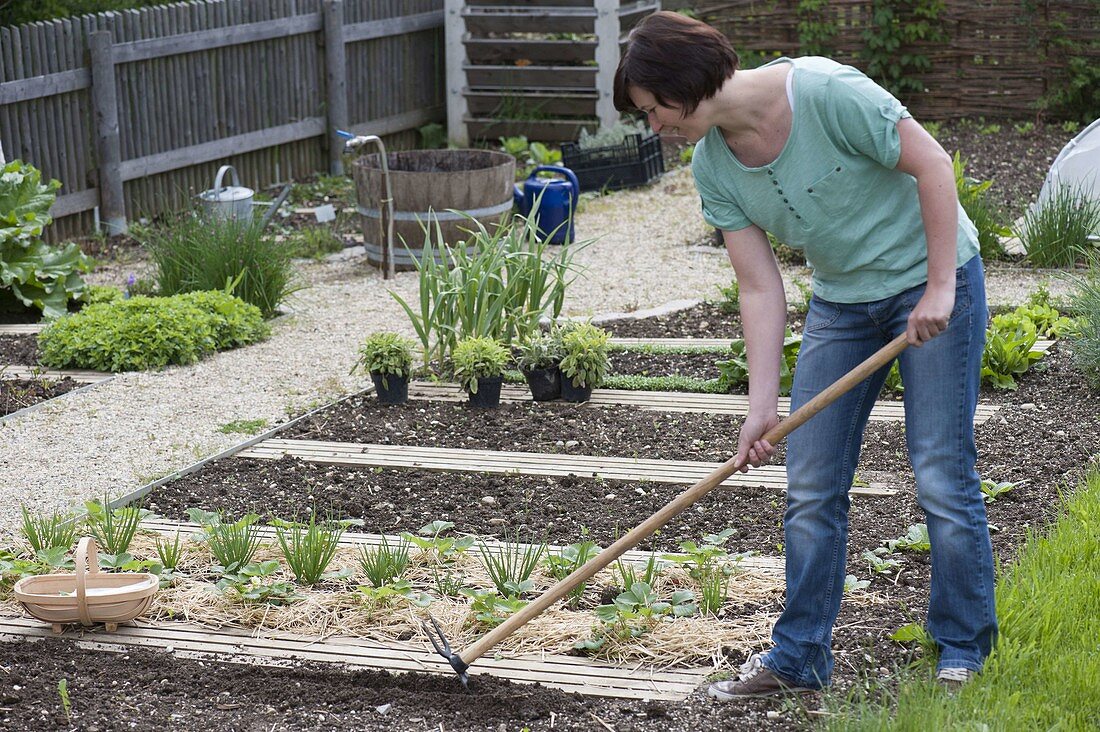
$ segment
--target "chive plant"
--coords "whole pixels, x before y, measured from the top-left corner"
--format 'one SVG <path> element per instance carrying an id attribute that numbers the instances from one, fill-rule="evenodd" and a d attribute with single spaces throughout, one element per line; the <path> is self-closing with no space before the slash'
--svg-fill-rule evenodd
<path id="1" fill-rule="evenodd" d="M 256 523 L 260 517 L 251 512 L 235 522 L 226 523 L 221 518 L 207 526 L 209 549 L 224 571 L 232 572 L 244 567 L 250 563 L 259 545 L 261 537 Z"/>
<path id="2" fill-rule="evenodd" d="M 156 551 L 161 564 L 167 569 L 175 569 L 178 565 L 182 555 L 182 546 L 178 529 L 175 534 L 174 540 L 171 544 L 159 537 L 156 540 Z"/>
<path id="3" fill-rule="evenodd" d="M 1018 235 L 1030 261 L 1041 267 L 1071 267 L 1093 249 L 1089 236 L 1100 231 L 1100 200 L 1091 197 L 1085 187 L 1066 184 L 1060 184 L 1041 204 L 1029 210 L 1023 220 Z"/>
<path id="4" fill-rule="evenodd" d="M 491 580 L 499 593 L 504 597 L 515 598 L 532 589 L 531 576 L 546 548 L 546 543 L 537 545 L 531 544 L 523 545 L 506 541 L 500 544 L 499 549 L 491 550 L 483 541 L 479 545 L 482 560 Z"/>
<path id="5" fill-rule="evenodd" d="M 403 538 L 396 545 L 391 545 L 383 534 L 381 545 L 372 547 L 359 546 L 359 560 L 361 569 L 372 585 L 377 588 L 385 586 L 394 580 L 400 579 L 409 564 L 410 558 L 409 554 L 411 545 L 409 541 Z"/>
<path id="6" fill-rule="evenodd" d="M 67 551 L 72 545 L 75 540 L 77 527 L 76 522 L 72 516 L 56 512 L 42 516 L 34 516 L 21 504 L 22 520 L 21 529 L 24 537 L 34 553 L 56 547 L 64 547 Z"/>
<path id="7" fill-rule="evenodd" d="M 105 553 L 117 556 L 127 551 L 140 523 L 142 512 L 140 506 L 127 506 L 111 509 L 108 497 L 104 497 L 102 502 L 95 501 L 87 503 L 88 513 L 88 529 L 98 545 Z"/>
<path id="8" fill-rule="evenodd" d="M 315 584 L 323 579 L 326 571 L 335 554 L 344 530 L 342 526 L 331 521 L 318 523 L 315 514 L 311 513 L 308 525 L 294 524 L 276 529 L 277 539 L 287 563 L 298 582 L 305 585 Z"/>

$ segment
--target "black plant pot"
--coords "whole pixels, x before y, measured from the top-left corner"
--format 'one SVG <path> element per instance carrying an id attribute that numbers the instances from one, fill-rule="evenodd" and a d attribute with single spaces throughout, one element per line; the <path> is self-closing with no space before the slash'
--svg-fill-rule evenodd
<path id="1" fill-rule="evenodd" d="M 478 377 L 478 392 L 469 394 L 469 404 L 474 407 L 485 408 L 495 408 L 499 406 L 501 389 L 503 378 L 502 376 L 495 377 Z"/>
<path id="2" fill-rule="evenodd" d="M 585 402 L 591 399 L 592 387 L 590 386 L 578 387 L 574 386 L 571 378 L 564 375 L 561 376 L 561 396 L 565 401 L 574 402 Z"/>
<path id="3" fill-rule="evenodd" d="M 371 376 L 374 383 L 379 402 L 385 404 L 401 404 L 408 401 L 408 377 L 389 374 L 384 376 L 379 372 L 371 372 Z"/>
<path id="4" fill-rule="evenodd" d="M 562 389 L 560 369 L 556 366 L 523 372 L 529 386 L 534 400 L 539 401 L 548 401 L 560 398 Z"/>

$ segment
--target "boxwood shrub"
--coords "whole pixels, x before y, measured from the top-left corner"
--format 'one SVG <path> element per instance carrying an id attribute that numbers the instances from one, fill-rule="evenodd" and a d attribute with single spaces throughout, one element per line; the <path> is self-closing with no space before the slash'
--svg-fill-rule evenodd
<path id="1" fill-rule="evenodd" d="M 258 308 L 224 292 L 201 291 L 160 298 L 142 296 L 89 305 L 79 312 L 59 319 L 42 330 L 38 340 L 40 363 L 51 368 L 74 368 L 113 372 L 158 369 L 169 365 L 194 363 L 207 354 L 264 339 L 269 331 Z"/>

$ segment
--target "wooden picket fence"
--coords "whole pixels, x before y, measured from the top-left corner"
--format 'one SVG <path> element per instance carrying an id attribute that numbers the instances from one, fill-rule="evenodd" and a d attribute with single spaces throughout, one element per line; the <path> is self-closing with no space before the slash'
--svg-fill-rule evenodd
<path id="1" fill-rule="evenodd" d="M 182 208 L 198 193 L 211 187 L 218 166 L 232 163 L 246 186 L 259 190 L 282 181 L 340 168 L 341 145 L 333 129 L 388 136 L 391 146 L 415 146 L 418 127 L 445 119 L 442 0 L 210 0 L 0 28 L 0 142 L 8 159 L 21 158 L 64 184 L 54 208 L 54 238 L 89 232 L 96 217 L 111 224 Z"/>

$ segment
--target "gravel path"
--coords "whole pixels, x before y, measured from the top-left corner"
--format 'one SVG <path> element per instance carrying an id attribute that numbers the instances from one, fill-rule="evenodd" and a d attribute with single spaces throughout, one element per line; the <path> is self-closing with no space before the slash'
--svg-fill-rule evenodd
<path id="1" fill-rule="evenodd" d="M 310 285 L 290 302 L 293 313 L 278 320 L 267 342 L 213 356 L 196 365 L 149 373 L 131 373 L 0 425 L 0 532 L 17 527 L 21 502 L 36 512 L 65 509 L 91 497 L 122 494 L 247 439 L 246 435 L 221 433 L 218 428 L 236 420 L 266 420 L 270 426 L 367 384 L 361 377 L 348 375 L 359 342 L 371 331 L 386 328 L 413 334 L 404 314 L 387 291 L 392 289 L 408 299 L 416 293 L 415 273 L 401 273 L 390 283 L 359 261 L 302 263 L 302 274 Z M 650 188 L 584 200 L 576 222 L 578 237 L 597 239 L 575 258 L 588 274 L 574 284 L 566 303 L 566 315 L 588 316 L 610 312 L 634 312 L 677 300 L 695 300 L 717 294 L 716 285 L 729 283 L 733 273 L 721 250 L 705 245 L 710 232 L 701 217 L 689 172 L 680 168 Z M 989 283 L 992 302 L 1016 302 L 1051 275 L 990 268 Z M 92 280 L 120 284 L 134 263 L 100 270 Z M 805 270 L 785 271 L 790 298 L 798 298 L 792 279 L 809 280 Z M 1066 286 L 1054 280 L 1050 289 L 1061 293 Z"/>

